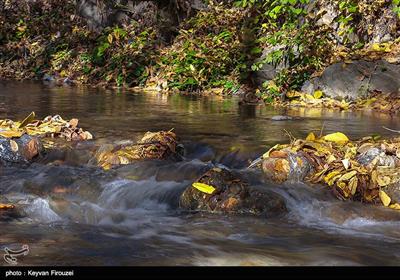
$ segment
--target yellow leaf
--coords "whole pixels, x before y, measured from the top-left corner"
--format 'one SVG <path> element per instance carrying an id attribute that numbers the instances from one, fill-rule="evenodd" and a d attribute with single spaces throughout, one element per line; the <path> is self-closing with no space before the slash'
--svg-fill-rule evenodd
<path id="1" fill-rule="evenodd" d="M 389 206 L 391 209 L 397 210 L 400 210 L 400 204 L 399 203 L 395 203 Z"/>
<path id="2" fill-rule="evenodd" d="M 107 38 L 108 42 L 111 44 L 113 40 L 113 38 L 112 34 L 109 34 Z"/>
<path id="3" fill-rule="evenodd" d="M 349 187 L 351 191 L 351 194 L 354 195 L 355 195 L 357 189 L 358 183 L 358 179 L 355 175 L 349 182 Z"/>
<path id="4" fill-rule="evenodd" d="M 344 134 L 340 132 L 336 132 L 336 133 L 329 134 L 323 137 L 324 140 L 337 143 L 338 144 L 344 144 L 348 142 L 349 141 L 348 137 Z"/>
<path id="5" fill-rule="evenodd" d="M 379 186 L 383 187 L 388 185 L 391 184 L 391 178 L 388 176 L 378 175 L 376 179 L 377 182 Z"/>
<path id="6" fill-rule="evenodd" d="M 324 93 L 320 90 L 316 90 L 318 91 L 315 91 L 313 96 L 314 96 L 315 99 L 319 99 L 322 98 L 323 94 Z"/>
<path id="7" fill-rule="evenodd" d="M 331 172 L 324 177 L 324 181 L 330 186 L 334 185 L 335 179 L 339 174 L 340 176 L 340 172 L 338 171 L 333 171 Z"/>
<path id="8" fill-rule="evenodd" d="M 215 191 L 215 188 L 214 187 L 203 183 L 196 182 L 192 184 L 193 187 L 200 191 L 204 193 L 211 194 Z"/>
<path id="9" fill-rule="evenodd" d="M 391 199 L 384 191 L 380 190 L 379 192 L 379 196 L 384 206 L 388 206 L 390 204 L 391 200 Z"/>
<path id="10" fill-rule="evenodd" d="M 3 130 L 5 131 L 0 131 L 0 136 L 6 137 L 7 138 L 20 137 L 25 133 L 22 131 L 16 130 L 18 131 L 10 130 Z"/>
<path id="11" fill-rule="evenodd" d="M 26 126 L 28 124 L 33 121 L 35 117 L 35 113 L 33 112 L 32 112 L 19 124 L 18 128 L 22 128 Z"/>
<path id="12" fill-rule="evenodd" d="M 289 91 L 285 94 L 287 98 L 292 99 L 301 97 L 303 95 L 300 92 L 296 91 Z"/>
<path id="13" fill-rule="evenodd" d="M 349 180 L 357 174 L 357 171 L 351 171 L 347 173 L 346 173 L 340 177 L 339 181 L 345 181 Z"/>
<path id="14" fill-rule="evenodd" d="M 312 131 L 311 134 L 310 132 L 306 138 L 306 141 L 315 141 L 316 139 L 316 137 L 314 133 Z"/>
<path id="15" fill-rule="evenodd" d="M 335 156 L 331 154 L 331 156 L 330 154 L 327 158 L 327 163 L 329 164 L 335 161 L 336 159 L 336 157 Z"/>
<path id="16" fill-rule="evenodd" d="M 313 95 L 307 94 L 305 94 L 305 98 L 309 100 L 314 100 L 315 99 Z"/>

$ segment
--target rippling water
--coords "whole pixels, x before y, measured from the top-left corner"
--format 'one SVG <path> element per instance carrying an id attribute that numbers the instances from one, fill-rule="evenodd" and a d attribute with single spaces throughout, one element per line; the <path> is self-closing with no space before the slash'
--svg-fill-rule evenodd
<path id="1" fill-rule="evenodd" d="M 395 265 L 400 263 L 400 214 L 393 210 L 351 202 L 339 202 L 324 187 L 311 187 L 298 183 L 279 186 L 264 180 L 259 172 L 245 170 L 247 164 L 273 144 L 288 141 L 287 131 L 296 137 L 303 137 L 310 131 L 319 132 L 323 126 L 324 133 L 343 130 L 351 139 L 373 134 L 389 135 L 381 126 L 395 127 L 399 120 L 386 115 L 302 109 L 280 110 L 263 106 L 238 106 L 236 98 L 203 97 L 103 91 L 94 89 L 61 87 L 52 88 L 33 83 L 0 83 L 0 118 L 22 118 L 33 110 L 40 117 L 58 113 L 66 119 L 76 117 L 80 119 L 80 125 L 94 134 L 97 140 L 75 146 L 75 150 L 58 155 L 66 164 L 54 165 L 45 162 L 35 163 L 27 167 L 3 167 L 0 171 L 0 192 L 9 200 L 25 207 L 28 216 L 10 221 L 1 221 L 0 248 L 29 244 L 31 253 L 22 259 L 19 264 L 64 265 L 322 265 Z M 178 208 L 179 194 L 206 170 L 215 165 L 222 165 L 240 172 L 253 185 L 277 192 L 284 198 L 289 210 L 287 215 L 268 219 L 249 216 L 231 216 L 201 213 L 188 213 Z M 155 161 L 140 162 L 106 172 L 87 165 L 86 149 L 105 143 L 137 139 L 146 131 L 168 130 L 172 128 L 178 134 L 186 148 L 185 160 L 178 163 Z M 301 116 L 302 120 L 271 122 L 270 117 L 278 114 Z"/>

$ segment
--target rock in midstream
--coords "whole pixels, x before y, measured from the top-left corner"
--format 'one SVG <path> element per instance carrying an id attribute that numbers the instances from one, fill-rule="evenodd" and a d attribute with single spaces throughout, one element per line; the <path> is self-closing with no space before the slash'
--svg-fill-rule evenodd
<path id="1" fill-rule="evenodd" d="M 105 144 L 98 149 L 90 163 L 96 165 L 103 167 L 105 169 L 111 168 L 112 166 L 128 164 L 132 163 L 138 160 L 153 159 L 161 159 L 163 160 L 168 159 L 177 160 L 181 158 L 180 144 L 178 146 L 178 137 L 171 131 L 161 131 L 157 132 L 147 132 L 140 140 L 135 143 L 130 143 L 126 145 L 119 145 Z"/>
<path id="2" fill-rule="evenodd" d="M 188 186 L 182 194 L 180 198 L 180 207 L 189 210 L 198 210 L 212 212 L 237 213 L 242 214 L 251 214 L 273 216 L 281 214 L 287 211 L 284 201 L 280 196 L 272 192 L 258 190 L 250 186 L 229 170 L 218 168 L 213 168 L 208 171 L 199 178 L 196 182 L 206 184 L 215 188 L 214 192 L 210 194 L 205 193 L 192 186 Z"/>
<path id="3" fill-rule="evenodd" d="M 37 137 L 30 136 L 30 135 L 25 134 L 18 138 L 10 138 L 0 137 L 0 161 L 14 163 L 22 163 L 27 162 L 31 160 L 40 153 L 44 149 L 40 141 Z"/>

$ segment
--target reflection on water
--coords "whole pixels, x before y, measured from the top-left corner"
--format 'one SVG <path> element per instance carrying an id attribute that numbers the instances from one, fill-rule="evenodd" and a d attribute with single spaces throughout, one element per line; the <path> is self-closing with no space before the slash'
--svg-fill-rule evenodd
<path id="1" fill-rule="evenodd" d="M 400 219 L 398 211 L 336 200 L 324 187 L 313 188 L 300 184 L 277 186 L 265 181 L 259 172 L 244 169 L 248 161 L 263 152 L 269 145 L 288 140 L 285 130 L 297 137 L 303 137 L 310 131 L 319 132 L 324 126 L 324 133 L 343 130 L 351 139 L 377 133 L 385 136 L 389 133 L 382 126 L 396 128 L 397 119 L 385 115 L 304 109 L 279 110 L 263 106 L 239 106 L 235 98 L 185 96 L 103 91 L 95 89 L 62 87 L 50 88 L 33 83 L 2 83 L 0 87 L 0 118 L 22 118 L 34 110 L 39 117 L 57 113 L 66 118 L 78 117 L 82 126 L 96 136 L 95 144 L 138 138 L 145 132 L 174 128 L 186 146 L 186 160 L 178 163 L 154 161 L 140 162 L 106 172 L 85 165 L 85 157 L 76 154 L 84 153 L 85 145 L 67 155 L 80 164 L 56 166 L 36 163 L 27 168 L 1 167 L 0 191 L 8 200 L 24 207 L 26 216 L 12 221 L 0 221 L 1 232 L 0 249 L 11 244 L 29 244 L 31 254 L 21 259 L 21 264 L 62 265 L 82 264 L 97 265 L 341 265 L 373 264 L 378 265 L 397 265 L 400 260 Z M 181 212 L 178 206 L 179 194 L 196 178 L 213 165 L 221 163 L 242 173 L 254 185 L 277 192 L 285 199 L 289 212 L 286 216 L 268 219 L 246 216 L 231 216 Z M 299 116 L 304 119 L 289 121 L 270 121 L 271 117 L 279 114 Z"/>

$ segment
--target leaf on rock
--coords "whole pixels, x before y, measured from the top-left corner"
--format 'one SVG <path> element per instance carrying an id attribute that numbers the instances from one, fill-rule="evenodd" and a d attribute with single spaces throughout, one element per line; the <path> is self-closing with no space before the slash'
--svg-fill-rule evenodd
<path id="1" fill-rule="evenodd" d="M 10 138 L 17 137 L 15 138 L 21 137 L 24 133 L 24 131 L 16 130 L 3 130 L 5 131 L 0 131 L 0 136 L 2 136 L 6 138 Z"/>
<path id="2" fill-rule="evenodd" d="M 395 204 L 391 204 L 389 207 L 392 209 L 396 210 L 400 210 L 400 204 L 398 203 L 393 203 Z"/>
<path id="3" fill-rule="evenodd" d="M 329 134 L 323 137 L 323 139 L 327 141 L 336 143 L 341 145 L 346 144 L 349 140 L 349 138 L 344 134 L 340 132 L 336 132 L 336 133 Z"/>
<path id="4" fill-rule="evenodd" d="M 314 92 L 314 97 L 315 99 L 319 99 L 323 97 L 323 92 L 320 90 L 318 90 Z"/>
<path id="5" fill-rule="evenodd" d="M 391 199 L 384 191 L 380 190 L 379 192 L 379 196 L 384 206 L 387 206 L 385 207 L 389 206 L 389 205 L 391 201 Z"/>
<path id="6" fill-rule="evenodd" d="M 213 186 L 202 183 L 196 182 L 192 184 L 193 187 L 200 191 L 204 193 L 211 194 L 215 191 L 215 188 Z"/>

